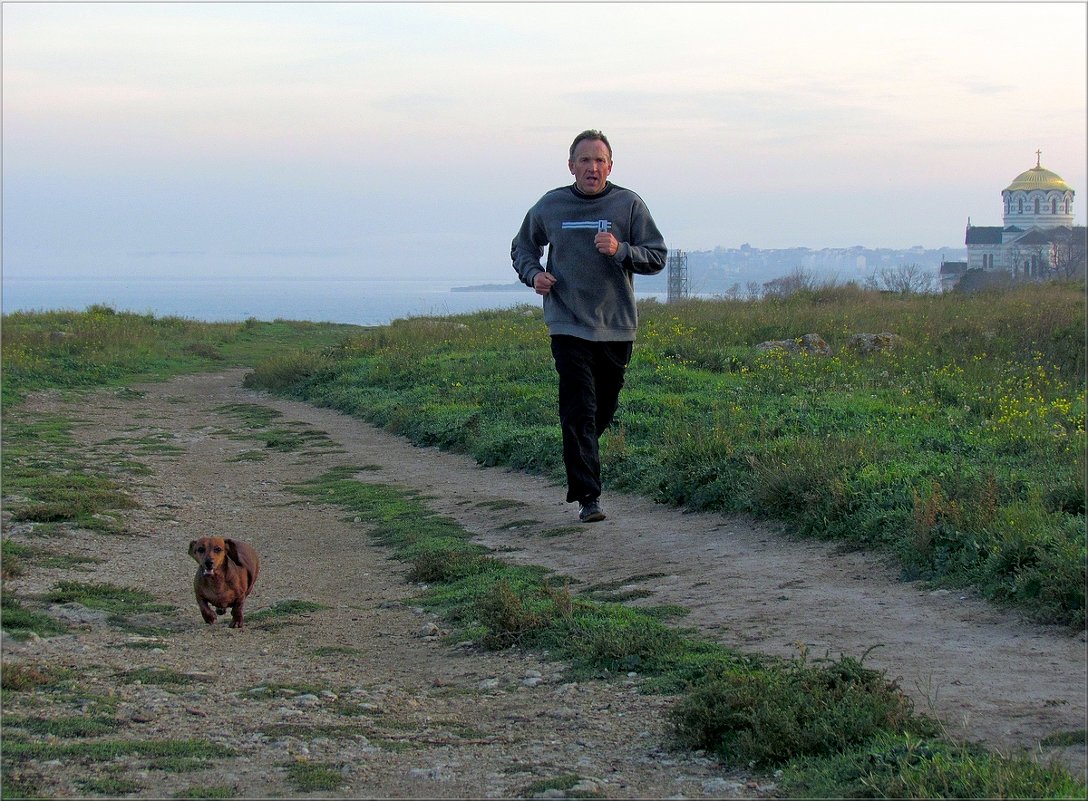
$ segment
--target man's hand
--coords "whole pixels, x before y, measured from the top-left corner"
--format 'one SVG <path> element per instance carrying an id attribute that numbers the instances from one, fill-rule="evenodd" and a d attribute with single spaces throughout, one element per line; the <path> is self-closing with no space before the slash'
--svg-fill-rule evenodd
<path id="1" fill-rule="evenodd" d="M 594 239 L 594 243 L 598 251 L 603 254 L 609 256 L 615 256 L 618 251 L 620 243 L 612 233 L 606 232 L 601 232 L 596 235 Z"/>
<path id="2" fill-rule="evenodd" d="M 545 296 L 549 294 L 552 288 L 557 282 L 555 275 L 547 272 L 540 272 L 533 278 L 533 288 L 538 295 Z"/>

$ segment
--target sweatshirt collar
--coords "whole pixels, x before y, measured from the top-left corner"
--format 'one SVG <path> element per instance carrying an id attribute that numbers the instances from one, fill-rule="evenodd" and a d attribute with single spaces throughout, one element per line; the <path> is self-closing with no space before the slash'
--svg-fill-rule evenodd
<path id="1" fill-rule="evenodd" d="M 611 192 L 614 186 L 610 181 L 606 181 L 605 187 L 601 192 L 591 195 L 586 194 L 577 189 L 576 185 L 572 184 L 569 187 L 571 191 L 577 198 L 588 200 L 594 200 L 605 196 Z"/>

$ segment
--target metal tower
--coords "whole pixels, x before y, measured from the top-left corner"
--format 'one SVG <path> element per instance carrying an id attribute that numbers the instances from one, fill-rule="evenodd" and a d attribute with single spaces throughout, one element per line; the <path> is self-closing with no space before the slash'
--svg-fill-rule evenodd
<path id="1" fill-rule="evenodd" d="M 667 260 L 667 297 L 666 302 L 680 301 L 689 297 L 688 258 L 684 251 L 677 250 L 669 253 Z"/>

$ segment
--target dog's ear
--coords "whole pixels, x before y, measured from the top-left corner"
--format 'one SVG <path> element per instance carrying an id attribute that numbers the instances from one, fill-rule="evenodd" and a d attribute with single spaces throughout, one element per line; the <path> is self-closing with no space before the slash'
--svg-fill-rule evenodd
<path id="1" fill-rule="evenodd" d="M 234 540 L 229 538 L 224 540 L 228 558 L 236 564 L 241 566 L 241 561 L 239 557 L 237 545 Z"/>
<path id="2" fill-rule="evenodd" d="M 189 544 L 188 552 L 191 557 L 196 558 L 195 550 L 198 542 L 197 540 L 192 540 Z"/>

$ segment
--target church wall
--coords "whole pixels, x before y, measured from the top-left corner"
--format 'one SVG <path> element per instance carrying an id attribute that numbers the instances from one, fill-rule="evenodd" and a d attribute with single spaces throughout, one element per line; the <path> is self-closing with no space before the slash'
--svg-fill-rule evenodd
<path id="1" fill-rule="evenodd" d="M 1005 269 L 1003 248 L 999 245 L 968 245 L 967 269 L 983 269 L 987 271 L 1001 269 Z"/>
<path id="2" fill-rule="evenodd" d="M 1072 226 L 1073 222 L 1072 206 L 1073 198 L 1072 192 L 1064 192 L 1057 190 L 1019 190 L 1002 193 L 1005 207 L 1004 226 L 1014 225 L 1026 229 L 1033 227 L 1050 228 L 1061 226 Z M 1056 207 L 1056 213 L 1052 213 L 1051 209 Z M 1038 202 L 1039 213 L 1035 211 Z"/>

